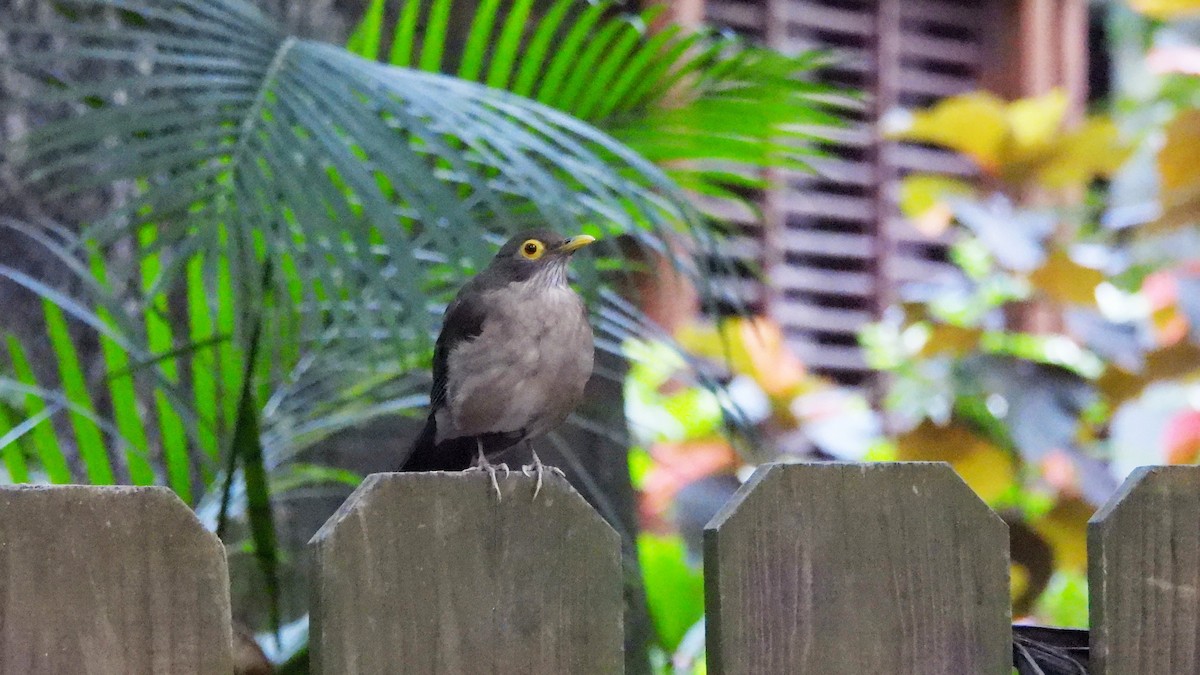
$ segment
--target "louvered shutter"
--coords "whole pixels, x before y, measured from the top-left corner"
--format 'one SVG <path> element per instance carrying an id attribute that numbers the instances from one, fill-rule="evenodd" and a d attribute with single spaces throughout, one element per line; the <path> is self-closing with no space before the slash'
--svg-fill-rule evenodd
<path id="1" fill-rule="evenodd" d="M 767 287 L 749 288 L 758 285 L 744 277 L 735 282 L 742 295 L 782 324 L 792 346 L 812 370 L 851 385 L 868 385 L 871 376 L 857 342 L 857 330 L 880 314 L 901 281 L 927 278 L 945 264 L 946 243 L 919 234 L 899 217 L 894 196 L 897 178 L 911 171 L 969 175 L 972 167 L 960 157 L 937 149 L 882 140 L 875 123 L 882 113 L 896 106 L 921 107 L 950 95 L 981 88 L 985 31 L 989 14 L 979 0 L 763 0 L 755 2 L 708 0 L 704 9 L 708 19 L 787 52 L 817 47 L 834 50 L 842 59 L 819 75 L 822 80 L 868 92 L 872 102 L 849 129 L 837 131 L 823 148 L 831 157 L 815 162 L 820 175 L 779 175 L 778 188 L 763 197 L 764 222 L 756 222 L 749 214 L 721 213 L 734 219 L 739 230 L 728 255 L 760 265 L 768 280 Z"/>

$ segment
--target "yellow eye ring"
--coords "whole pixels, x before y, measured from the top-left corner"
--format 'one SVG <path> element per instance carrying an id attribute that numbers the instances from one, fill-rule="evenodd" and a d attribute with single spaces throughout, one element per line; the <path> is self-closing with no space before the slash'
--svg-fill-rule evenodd
<path id="1" fill-rule="evenodd" d="M 521 255 L 527 259 L 532 260 L 537 260 L 542 257 L 545 251 L 545 246 L 541 241 L 534 239 L 524 241 L 520 248 Z"/>

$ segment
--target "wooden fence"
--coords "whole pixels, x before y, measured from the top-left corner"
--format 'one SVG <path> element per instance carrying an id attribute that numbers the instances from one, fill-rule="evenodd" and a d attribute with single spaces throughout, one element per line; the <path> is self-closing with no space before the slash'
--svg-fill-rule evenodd
<path id="1" fill-rule="evenodd" d="M 776 464 L 762 467 L 712 521 L 705 532 L 708 665 L 711 674 L 1010 674 L 1007 528 L 945 464 Z M 501 481 L 504 500 L 498 504 L 483 474 L 380 474 L 369 477 L 311 541 L 316 564 L 311 635 L 312 672 L 327 675 L 430 673 L 566 674 L 619 673 L 622 668 L 622 575 L 618 537 L 563 480 L 553 480 L 534 501 L 532 480 L 517 475 Z M 0 670 L 4 674 L 229 674 L 231 637 L 226 562 L 221 544 L 165 489 L 71 487 L 0 488 Z M 1168 467 L 1138 470 L 1089 524 L 1093 672 L 1108 675 L 1176 675 L 1200 673 L 1200 467 Z"/>

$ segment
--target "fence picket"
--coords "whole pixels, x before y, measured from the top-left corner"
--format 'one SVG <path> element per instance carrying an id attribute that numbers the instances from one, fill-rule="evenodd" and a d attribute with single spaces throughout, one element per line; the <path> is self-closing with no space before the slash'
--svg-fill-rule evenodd
<path id="1" fill-rule="evenodd" d="M 818 464 L 763 465 L 708 525 L 705 532 L 705 558 L 708 672 L 723 675 L 828 675 L 834 673 L 886 673 L 900 675 L 1010 674 L 1011 640 L 1008 583 L 1007 528 L 944 463 Z"/>
<path id="2" fill-rule="evenodd" d="M 619 537 L 564 480 L 550 478 L 535 501 L 533 479 L 518 475 L 500 480 L 504 500 L 498 502 L 484 474 L 372 474 L 311 540 L 316 555 L 310 646 L 313 671 L 319 675 L 353 675 L 405 673 L 455 674 L 472 672 L 521 675 L 534 673 L 611 674 L 623 671 L 623 591 Z"/>
<path id="3" fill-rule="evenodd" d="M 1089 522 L 1088 531 L 1091 622 L 1091 669 L 1097 675 L 1161 675 L 1200 672 L 1200 479 L 1200 467 L 1194 466 L 1142 467 L 1131 474 L 1116 495 Z"/>
<path id="4" fill-rule="evenodd" d="M 224 548 L 215 535 L 204 530 L 191 511 L 169 489 L 151 487 L 0 486 L 0 568 L 6 576 L 0 584 L 0 672 L 25 675 L 61 675 L 73 672 L 94 675 L 229 675 L 232 671 L 229 583 Z"/>

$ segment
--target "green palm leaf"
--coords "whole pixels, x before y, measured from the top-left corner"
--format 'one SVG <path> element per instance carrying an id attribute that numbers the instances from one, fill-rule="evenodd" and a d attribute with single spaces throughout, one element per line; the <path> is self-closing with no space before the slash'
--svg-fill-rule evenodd
<path id="1" fill-rule="evenodd" d="M 18 27 L 22 32 L 75 35 L 79 41 L 8 57 L 35 77 L 65 63 L 91 59 L 119 65 L 116 76 L 52 91 L 38 100 L 77 98 L 90 104 L 84 113 L 43 126 L 20 140 L 15 154 L 53 198 L 133 179 L 147 186 L 123 208 L 91 226 L 85 235 L 103 245 L 153 225 L 156 247 L 177 252 L 175 261 L 155 270 L 157 290 L 168 292 L 186 276 L 185 244 L 194 254 L 227 255 L 242 307 L 255 307 L 266 290 L 254 283 L 261 261 L 290 255 L 306 274 L 298 281 L 306 298 L 350 299 L 382 278 L 429 279 L 431 262 L 448 262 L 442 282 L 484 263 L 490 252 L 475 232 L 540 221 L 565 230 L 658 231 L 696 222 L 674 186 L 658 169 L 608 137 L 566 115 L 521 99 L 440 75 L 390 68 L 353 57 L 340 49 L 283 35 L 264 17 L 236 0 L 138 0 L 118 3 L 86 0 L 69 4 L 84 10 L 117 5 L 128 24 L 116 30 L 84 18 L 60 25 Z M 393 284 L 389 291 L 404 300 L 400 315 L 371 315 L 334 301 L 333 318 L 393 329 L 412 322 L 428 324 L 429 289 L 417 284 Z M 423 55 L 440 50 L 435 39 L 426 37 Z"/>
<path id="2" fill-rule="evenodd" d="M 107 480 L 104 459 L 123 453 L 131 481 L 164 480 L 208 514 L 224 502 L 231 517 L 245 517 L 270 589 L 278 570 L 268 492 L 271 476 L 308 444 L 368 418 L 423 406 L 426 363 L 441 304 L 464 274 L 486 263 L 498 235 L 524 225 L 547 224 L 565 231 L 629 233 L 661 251 L 666 230 L 704 237 L 693 211 L 664 172 L 612 138 L 571 116 L 516 96 L 434 73 L 398 69 L 360 59 L 338 48 L 288 36 L 252 7 L 236 0 L 68 0 L 62 21 L 27 26 L 0 16 L 0 23 L 35 45 L 0 59 L 45 84 L 27 104 L 42 107 L 71 103 L 70 114 L 40 126 L 14 142 L 11 153 L 31 185 L 50 200 L 124 184 L 136 189 L 119 207 L 79 226 L 79 236 L 41 227 L 7 224 L 46 246 L 77 279 L 80 292 L 69 296 L 17 270 L 0 269 L 0 277 L 44 298 L 54 310 L 60 368 L 89 369 L 67 345 L 66 323 L 95 333 L 102 347 L 101 381 L 64 378 L 66 393 L 38 384 L 16 341 L 9 342 L 13 376 L 0 380 L 6 465 L 13 479 L 27 478 L 26 455 L 7 451 L 11 444 L 29 445 L 57 481 L 71 480 L 68 459 L 78 455 L 97 480 Z M 406 53 L 429 67 L 441 63 L 446 42 L 434 36 Z M 71 79 L 81 64 L 104 63 L 106 76 Z M 477 75 L 503 76 L 476 48 Z M 77 444 L 52 423 L 60 413 L 75 425 Z M 359 36 L 360 48 L 378 53 L 378 38 Z M 395 33 L 416 33 L 409 13 Z M 477 35 L 489 34 L 488 21 L 479 21 Z M 96 428 L 109 448 L 98 451 Z"/>
<path id="3" fill-rule="evenodd" d="M 827 60 L 819 51 L 788 56 L 707 28 L 688 32 L 672 24 L 653 32 L 649 27 L 659 24 L 664 7 L 657 4 L 635 14 L 621 14 L 616 0 L 586 3 L 575 0 L 555 0 L 536 22 L 530 21 L 531 1 L 523 0 L 502 4 L 495 0 L 479 4 L 437 0 L 427 6 L 419 0 L 401 1 L 400 18 L 392 35 L 390 62 L 405 66 L 417 48 L 435 46 L 439 58 L 422 60 L 422 69 L 442 71 L 528 96 L 602 128 L 629 147 L 663 167 L 679 185 L 707 194 L 735 197 L 726 187 L 764 187 L 761 169 L 807 170 L 814 140 L 821 128 L 841 125 L 831 111 L 852 102 L 849 96 L 812 82 L 809 73 Z M 368 58 L 376 58 L 387 28 L 384 22 L 387 0 L 372 0 L 349 48 Z M 472 22 L 457 69 L 448 68 L 441 55 L 452 36 L 453 16 Z M 427 9 L 429 18 L 422 33 L 410 29 Z"/>

